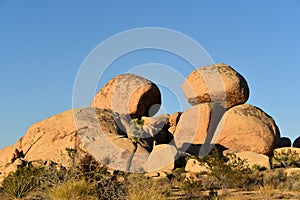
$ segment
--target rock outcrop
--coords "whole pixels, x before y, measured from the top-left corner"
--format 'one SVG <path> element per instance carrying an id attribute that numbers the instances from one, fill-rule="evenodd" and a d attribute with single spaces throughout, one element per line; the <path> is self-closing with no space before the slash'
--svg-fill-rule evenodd
<path id="1" fill-rule="evenodd" d="M 13 146 L 2 149 L 0 153 L 0 170 L 6 172 L 8 166 L 12 163 L 18 158 L 15 152 L 22 152 L 24 159 L 29 162 L 39 160 L 44 162 L 48 160 L 58 163 L 68 168 L 71 164 L 67 149 L 77 149 L 78 156 L 87 154 L 91 155 L 100 162 L 105 163 L 112 168 L 125 171 L 128 163 L 128 159 L 132 153 L 136 153 L 133 157 L 131 170 L 136 171 L 140 170 L 142 166 L 147 160 L 149 153 L 146 148 L 139 144 L 136 152 L 133 152 L 134 146 L 132 142 L 121 129 L 118 128 L 114 114 L 111 110 L 90 108 L 80 109 L 69 110 L 41 121 L 31 126 L 23 137 Z"/>
<path id="2" fill-rule="evenodd" d="M 149 172 L 147 176 L 157 178 L 166 178 L 176 166 L 184 166 L 179 158 L 183 159 L 183 154 L 190 154 L 206 156 L 216 144 L 218 150 L 230 149 L 237 152 L 237 157 L 248 161 L 250 165 L 255 165 L 271 169 L 269 159 L 266 155 L 270 155 L 275 147 L 291 146 L 291 142 L 286 138 L 280 138 L 279 130 L 273 119 L 259 108 L 245 104 L 249 96 L 249 89 L 246 80 L 237 72 L 228 65 L 224 64 L 217 64 L 200 68 L 191 73 L 183 83 L 182 88 L 187 99 L 192 107 L 182 112 L 152 116 L 160 109 L 161 95 L 157 86 L 149 80 L 133 74 L 122 74 L 110 80 L 96 95 L 88 108 L 75 109 L 69 110 L 41 121 L 31 126 L 23 137 L 18 140 L 16 144 L 0 150 L 0 181 L 11 172 L 20 167 L 31 164 L 40 166 L 54 163 L 59 167 L 69 167 L 75 163 L 70 161 L 70 151 L 74 151 L 76 155 L 75 162 L 80 162 L 80 158 L 86 156 L 91 157 L 95 160 L 102 163 L 115 170 L 135 172 Z M 196 159 L 190 159 L 185 167 L 187 174 L 187 180 L 194 179 L 197 173 L 210 173 L 209 167 L 201 165 Z M 300 137 L 293 142 L 293 147 L 300 147 Z M 284 148 L 278 148 L 274 152 L 279 151 Z M 298 152 L 300 148 L 295 148 Z"/>
<path id="3" fill-rule="evenodd" d="M 161 102 L 161 96 L 160 92 L 158 88 L 155 84 L 148 80 L 139 76 L 132 74 L 122 74 L 112 79 L 102 87 L 91 102 L 91 106 L 94 107 L 104 109 L 110 109 L 120 114 L 130 115 L 133 118 L 138 118 L 144 116 L 152 116 L 159 110 Z"/>
<path id="4" fill-rule="evenodd" d="M 226 108 L 229 108 L 246 102 L 249 96 L 249 90 L 248 85 L 244 77 L 237 72 L 227 64 L 216 64 L 199 68 L 192 72 L 186 79 L 182 85 L 182 89 L 188 101 L 192 105 L 196 105 L 202 103 L 209 103 L 218 104 Z"/>

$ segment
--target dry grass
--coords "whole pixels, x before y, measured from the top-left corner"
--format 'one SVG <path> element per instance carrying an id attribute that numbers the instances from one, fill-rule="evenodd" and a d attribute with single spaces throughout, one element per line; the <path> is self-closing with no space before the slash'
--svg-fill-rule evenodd
<path id="1" fill-rule="evenodd" d="M 49 192 L 49 198 L 52 200 L 80 200 L 84 199 L 91 200 L 95 200 L 98 198 L 97 197 L 93 195 L 94 186 L 91 185 L 84 180 L 70 180 L 56 187 L 50 189 Z"/>
<path id="2" fill-rule="evenodd" d="M 128 199 L 133 200 L 158 200 L 156 199 L 163 200 L 167 200 L 172 191 L 171 185 L 167 182 L 163 183 L 163 180 L 155 180 L 144 177 L 142 174 L 133 174 L 129 177 L 130 186 L 129 184 L 128 191 Z"/>

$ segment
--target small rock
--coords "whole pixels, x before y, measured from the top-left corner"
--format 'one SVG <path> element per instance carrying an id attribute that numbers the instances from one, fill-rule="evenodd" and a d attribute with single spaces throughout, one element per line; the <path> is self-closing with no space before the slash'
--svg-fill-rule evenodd
<path id="1" fill-rule="evenodd" d="M 189 172 L 190 173 L 186 173 L 184 181 L 191 182 L 189 183 L 194 183 L 200 181 L 201 179 L 199 175 L 195 173 Z"/>
<path id="2" fill-rule="evenodd" d="M 250 168 L 253 168 L 258 167 L 262 169 L 271 169 L 271 167 L 270 160 L 268 156 L 264 155 L 249 151 L 245 151 L 236 153 L 235 152 L 236 158 L 240 158 L 242 160 L 246 160 L 246 161 Z"/>
<path id="3" fill-rule="evenodd" d="M 144 176 L 149 177 L 159 177 L 160 175 L 160 173 L 158 172 L 148 172 L 150 173 L 145 173 Z"/>
<path id="4" fill-rule="evenodd" d="M 35 161 L 31 161 L 27 164 L 30 166 L 34 167 L 35 168 L 39 168 L 44 166 L 44 162 L 41 160 L 33 160 Z"/>
<path id="5" fill-rule="evenodd" d="M 291 177 L 296 175 L 300 175 L 300 168 L 287 168 L 289 169 L 285 169 L 285 174 L 288 176 L 286 177 Z"/>
<path id="6" fill-rule="evenodd" d="M 176 130 L 176 126 L 172 126 L 167 130 L 172 134 L 174 134 Z"/>
<path id="7" fill-rule="evenodd" d="M 177 153 L 177 148 L 172 145 L 166 144 L 162 144 L 160 145 L 156 145 L 153 150 L 150 154 L 146 162 L 143 167 L 145 172 L 154 172 L 168 170 L 173 170 L 175 166 L 175 161 Z"/>
<path id="8" fill-rule="evenodd" d="M 17 166 L 22 167 L 26 166 L 27 162 L 27 161 L 21 158 L 19 158 L 15 160 L 13 164 Z"/>
<path id="9" fill-rule="evenodd" d="M 187 162 L 185 169 L 185 171 L 195 173 L 205 174 L 209 174 L 211 171 L 209 167 L 208 168 L 207 164 L 203 164 L 198 161 L 199 160 L 193 159 L 189 159 Z"/>
<path id="10" fill-rule="evenodd" d="M 171 114 L 169 118 L 169 125 L 170 127 L 175 126 L 176 126 L 179 120 L 182 113 L 180 112 L 176 112 L 172 114 Z"/>

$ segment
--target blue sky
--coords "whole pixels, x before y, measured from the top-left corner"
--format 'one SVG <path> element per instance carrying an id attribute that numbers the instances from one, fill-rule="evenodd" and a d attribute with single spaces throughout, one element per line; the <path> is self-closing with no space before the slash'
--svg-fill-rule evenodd
<path id="1" fill-rule="evenodd" d="M 72 99 L 73 87 L 77 72 L 87 55 L 101 42 L 113 35 L 129 29 L 145 27 L 161 27 L 176 30 L 192 38 L 202 45 L 216 63 L 223 62 L 231 65 L 246 78 L 250 87 L 250 96 L 248 103 L 260 107 L 274 118 L 281 131 L 281 136 L 287 136 L 293 139 L 300 135 L 299 121 L 300 105 L 299 80 L 300 66 L 300 0 L 264 0 L 242 1 L 238 0 L 224 1 L 170 1 L 105 1 L 64 1 L 52 0 L 46 1 L 30 0 L 26 1 L 0 0 L 0 89 L 1 93 L 0 104 L 0 148 L 15 143 L 19 137 L 23 136 L 29 126 L 38 121 L 72 108 Z M 117 60 L 112 68 L 114 72 L 107 75 L 107 81 L 113 74 L 123 73 L 127 68 L 153 62 L 180 68 L 185 75 L 192 72 L 186 63 L 175 56 L 170 55 L 164 52 L 146 50 L 127 55 Z M 163 89 L 164 105 L 169 113 L 178 109 L 178 105 L 172 103 L 172 98 Z M 168 74 L 160 74 L 162 78 Z M 99 89 L 102 83 L 98 85 Z"/>

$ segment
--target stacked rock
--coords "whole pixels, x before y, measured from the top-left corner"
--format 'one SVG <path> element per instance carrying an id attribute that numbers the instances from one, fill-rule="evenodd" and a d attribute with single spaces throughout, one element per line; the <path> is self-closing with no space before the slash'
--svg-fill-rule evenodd
<path id="1" fill-rule="evenodd" d="M 243 104 L 248 100 L 249 94 L 249 87 L 244 77 L 227 64 L 216 64 L 196 69 L 190 74 L 182 85 L 183 91 L 188 101 L 193 106 L 182 113 L 174 134 L 175 142 L 178 148 L 186 151 L 194 145 L 210 144 L 211 145 L 218 144 L 227 149 L 231 149 L 241 151 L 250 151 L 267 155 L 272 153 L 273 149 L 279 138 L 280 134 L 274 120 L 267 114 L 258 108 L 248 104 Z"/>

